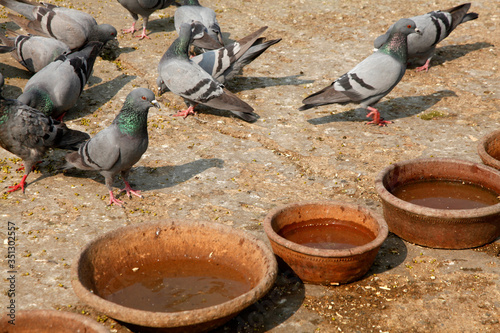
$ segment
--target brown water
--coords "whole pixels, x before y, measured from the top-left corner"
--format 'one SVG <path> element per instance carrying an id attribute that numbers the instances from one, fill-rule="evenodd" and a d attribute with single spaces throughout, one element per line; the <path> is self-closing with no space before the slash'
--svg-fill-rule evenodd
<path id="1" fill-rule="evenodd" d="M 279 235 L 295 243 L 310 247 L 321 249 L 348 249 L 366 244 L 377 238 L 371 230 L 361 225 L 347 221 L 343 221 L 327 218 L 322 219 L 314 219 L 288 225 L 280 230 Z"/>
<path id="2" fill-rule="evenodd" d="M 225 302 L 243 294 L 250 290 L 251 286 L 243 274 L 229 267 L 201 260 L 184 259 L 180 260 L 170 260 L 165 264 L 148 267 L 144 266 L 139 267 L 135 272 L 130 268 L 113 279 L 99 295 L 112 302 L 128 307 L 142 310 L 160 312 L 173 312 L 197 309 L 211 306 Z"/>
<path id="3" fill-rule="evenodd" d="M 395 188 L 391 193 L 401 199 L 414 204 L 431 208 L 442 209 L 468 209 L 481 208 L 499 203 L 498 194 L 481 186 L 470 183 L 458 181 L 437 180 L 433 181 L 420 181 L 404 184 Z"/>

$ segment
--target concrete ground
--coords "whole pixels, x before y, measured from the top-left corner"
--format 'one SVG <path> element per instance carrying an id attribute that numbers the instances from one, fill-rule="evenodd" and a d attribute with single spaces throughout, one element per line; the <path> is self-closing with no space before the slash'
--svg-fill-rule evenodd
<path id="1" fill-rule="evenodd" d="M 216 10 L 226 43 L 243 37 L 263 26 L 269 27 L 263 36 L 284 39 L 246 68 L 242 75 L 227 84 L 228 89 L 253 106 L 261 118 L 252 125 L 232 116 L 229 112 L 200 107 L 198 116 L 185 119 L 170 116 L 185 105 L 180 97 L 167 93 L 158 98 L 163 109 L 151 109 L 148 128 L 150 141 L 148 151 L 132 170 L 130 180 L 134 187 L 143 191 L 144 199 L 125 199 L 126 207 L 107 206 L 108 194 L 100 174 L 73 170 L 62 174 L 52 171 L 63 163 L 64 151 L 50 151 L 36 172 L 29 176 L 26 192 L 6 194 L 7 186 L 20 181 L 20 159 L 0 149 L 0 214 L 3 227 L 0 231 L 6 257 L 8 221 L 16 225 L 16 309 L 57 309 L 82 313 L 103 323 L 111 332 L 131 332 L 125 327 L 82 303 L 71 290 L 70 272 L 74 257 L 87 242 L 102 234 L 122 226 L 171 218 L 206 220 L 243 229 L 267 241 L 261 223 L 267 213 L 276 206 L 300 201 L 333 200 L 362 204 L 380 213 L 382 209 L 374 187 L 374 179 L 387 164 L 420 157 L 447 157 L 480 162 L 475 146 L 481 137 L 499 128 L 499 13 L 497 0 L 473 1 L 471 11 L 479 13 L 479 19 L 462 25 L 440 44 L 427 74 L 410 69 L 395 89 L 377 105 L 383 117 L 394 122 L 386 127 L 365 125 L 365 112 L 352 104 L 324 106 L 301 112 L 297 110 L 303 98 L 331 83 L 371 53 L 374 39 L 398 19 L 460 4 L 449 0 L 405 2 L 391 0 L 371 1 L 296 0 L 280 1 L 201 0 L 201 3 Z M 369 273 L 360 281 L 346 285 L 327 287 L 304 284 L 289 269 L 282 268 L 272 294 L 242 313 L 216 332 L 500 332 L 500 241 L 474 250 L 439 250 L 413 245 L 390 233 Z M 155 88 L 158 61 L 176 36 L 172 7 L 152 14 L 148 28 L 150 40 L 141 40 L 119 33 L 116 59 L 97 59 L 92 77 L 75 108 L 66 116 L 67 125 L 94 134 L 109 125 L 119 111 L 127 94 L 136 86 Z M 130 27 L 131 17 L 117 1 L 66 0 L 55 3 L 92 13 L 99 23 L 110 23 L 119 30 Z M 18 97 L 30 76 L 13 58 L 3 53 L 0 68 L 6 79 L 4 97 Z M 4 312 L 8 302 L 7 260 L 2 254 L 4 280 L 0 300 Z M 2 22 L 7 22 L 6 9 L 0 9 Z M 117 178 L 114 186 L 121 188 L 124 184 Z"/>

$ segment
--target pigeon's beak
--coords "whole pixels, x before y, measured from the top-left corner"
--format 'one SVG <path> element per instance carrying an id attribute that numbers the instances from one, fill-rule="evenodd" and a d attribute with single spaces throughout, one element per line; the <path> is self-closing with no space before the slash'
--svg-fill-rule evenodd
<path id="1" fill-rule="evenodd" d="M 154 100 L 150 102 L 152 103 L 151 104 L 155 107 L 159 109 L 161 109 L 161 107 L 159 103 L 155 100 Z"/>

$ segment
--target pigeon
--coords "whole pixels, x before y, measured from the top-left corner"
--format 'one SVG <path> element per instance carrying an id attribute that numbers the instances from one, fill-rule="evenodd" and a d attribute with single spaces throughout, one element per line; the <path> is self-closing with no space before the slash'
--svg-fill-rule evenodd
<path id="1" fill-rule="evenodd" d="M 24 174 L 21 180 L 17 185 L 11 186 L 8 192 L 12 192 L 21 189 L 24 194 L 26 184 L 26 180 L 36 162 L 42 159 L 46 151 L 50 148 L 56 148 L 72 150 L 77 150 L 84 141 L 90 138 L 88 134 L 80 131 L 69 129 L 65 124 L 55 120 L 39 111 L 13 99 L 6 99 L 0 96 L 0 146 L 24 160 Z M 2 77 L 1 84 L 3 87 L 3 79 Z"/>
<path id="2" fill-rule="evenodd" d="M 115 28 L 108 24 L 102 24 L 98 25 L 95 19 L 89 14 L 76 10 L 44 3 L 40 5 L 33 4 L 26 0 L 22 2 L 14 0 L 0 0 L 0 4 L 26 17 L 26 19 L 13 15 L 9 14 L 9 17 L 18 25 L 31 34 L 55 38 L 65 43 L 70 49 L 74 50 L 80 48 L 90 41 L 99 41 L 104 44 L 108 41 L 112 40 L 116 38 L 117 32 Z"/>
<path id="3" fill-rule="evenodd" d="M 264 52 L 271 46 L 281 41 L 281 38 L 268 41 L 259 37 L 268 27 L 263 27 L 250 35 L 234 43 L 220 49 L 207 51 L 191 58 L 192 61 L 200 66 L 216 80 L 222 84 L 224 84 L 235 76 L 241 72 L 242 68 L 250 63 Z M 168 89 L 159 77 L 157 80 L 158 90 L 160 94 L 165 93 Z"/>
<path id="4" fill-rule="evenodd" d="M 373 117 L 373 121 L 367 122 L 382 126 L 390 122 L 382 119 L 378 110 L 372 106 L 391 91 L 401 79 L 406 71 L 407 55 L 407 36 L 413 33 L 420 33 L 414 21 L 407 19 L 400 19 L 395 25 L 386 43 L 380 47 L 380 49 L 365 59 L 351 70 L 340 77 L 329 86 L 309 96 L 302 101 L 303 105 L 298 110 L 305 110 L 313 107 L 335 103 L 343 104 L 353 102 L 370 111 L 367 117 Z"/>
<path id="5" fill-rule="evenodd" d="M 215 11 L 207 7 L 201 6 L 198 0 L 184 0 L 183 5 L 177 9 L 174 14 L 174 25 L 177 32 L 180 33 L 180 26 L 185 23 L 189 24 L 195 21 L 201 22 L 208 30 L 208 35 L 223 46 L 224 44 L 222 39 L 222 35 L 220 27 L 217 21 Z M 201 47 L 196 40 L 193 44 L 196 46 Z"/>
<path id="6" fill-rule="evenodd" d="M 151 39 L 146 34 L 146 30 L 149 18 L 150 15 L 157 10 L 165 9 L 171 5 L 178 5 L 175 0 L 117 0 L 124 8 L 128 10 L 133 19 L 132 27 L 128 29 L 123 30 L 123 33 L 133 33 L 136 31 L 135 26 L 140 14 L 143 20 L 143 25 L 142 34 L 137 36 L 140 39 Z"/>
<path id="7" fill-rule="evenodd" d="M 25 86 L 24 91 L 17 99 L 26 104 L 41 111 L 45 114 L 61 120 L 65 113 L 76 104 L 81 93 L 91 74 L 95 60 L 102 47 L 102 43 L 95 41 L 89 43 L 79 51 L 75 51 L 71 53 L 62 55 L 30 78 Z"/>
<path id="8" fill-rule="evenodd" d="M 190 114 L 194 114 L 194 107 L 198 104 L 202 104 L 214 108 L 228 110 L 246 121 L 251 122 L 257 120 L 257 115 L 253 112 L 253 108 L 226 89 L 200 66 L 189 59 L 188 50 L 191 43 L 194 38 L 198 38 L 199 34 L 195 34 L 197 30 L 197 24 L 194 22 L 190 24 L 183 24 L 180 28 L 180 32 L 179 36 L 171 45 L 162 57 L 158 66 L 159 79 L 172 92 L 183 97 L 189 107 L 185 110 L 173 115 L 186 117 Z"/>
<path id="9" fill-rule="evenodd" d="M 125 192 L 130 199 L 131 194 L 141 197 L 140 192 L 133 190 L 128 182 L 129 171 L 145 152 L 148 146 L 147 119 L 149 108 L 153 106 L 160 107 L 152 91 L 145 88 L 136 88 L 129 93 L 121 110 L 110 126 L 99 132 L 92 138 L 84 143 L 77 152 L 73 152 L 66 155 L 66 161 L 65 170 L 74 167 L 83 170 L 91 170 L 98 171 L 105 177 L 105 184 L 109 190 L 110 200 L 108 205 L 116 204 L 121 206 L 124 202 L 117 199 L 113 194 L 113 179 L 116 174 L 120 173 L 125 185 Z"/>
<path id="10" fill-rule="evenodd" d="M 13 49 L 11 55 L 30 72 L 35 73 L 39 71 L 58 57 L 63 54 L 71 51 L 65 43 L 53 38 L 30 35 L 18 35 L 15 37 L 8 37 L 0 34 L 0 39 L 6 47 L 12 47 Z"/>
<path id="11" fill-rule="evenodd" d="M 436 45 L 448 36 L 459 24 L 473 20 L 478 19 L 478 13 L 468 13 L 471 3 L 467 3 L 445 10 L 439 10 L 430 12 L 424 15 L 416 16 L 411 18 L 416 24 L 422 34 L 413 34 L 408 37 L 408 59 L 409 63 L 423 66 L 415 68 L 418 71 L 428 71 L 430 62 L 435 50 Z M 394 25 L 392 25 L 385 34 L 378 37 L 374 43 L 374 47 L 377 49 L 383 45 L 387 40 Z"/>

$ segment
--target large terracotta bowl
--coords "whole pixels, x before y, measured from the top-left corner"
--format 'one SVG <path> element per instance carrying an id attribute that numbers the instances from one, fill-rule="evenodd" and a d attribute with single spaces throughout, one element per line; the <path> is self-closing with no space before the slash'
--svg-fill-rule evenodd
<path id="1" fill-rule="evenodd" d="M 480 141 L 477 148 L 478 153 L 484 164 L 492 167 L 500 171 L 500 129 L 484 136 Z"/>
<path id="2" fill-rule="evenodd" d="M 388 235 L 388 228 L 382 216 L 361 206 L 332 201 L 325 202 L 310 202 L 290 204 L 273 210 L 264 218 L 264 229 L 270 241 L 275 254 L 286 262 L 304 282 L 319 284 L 330 284 L 347 283 L 359 279 L 366 274 L 373 263 L 380 247 Z M 344 221 L 367 228 L 373 233 L 374 239 L 365 244 L 348 249 L 322 249 L 310 247 L 293 242 L 281 236 L 280 231 L 284 228 L 295 223 L 299 223 L 317 219 L 334 219 Z"/>
<path id="3" fill-rule="evenodd" d="M 196 221 L 169 220 L 164 222 L 138 224 L 117 229 L 94 240 L 84 247 L 74 263 L 72 273 L 72 283 L 74 291 L 82 301 L 110 317 L 135 326 L 141 331 L 152 329 L 156 332 L 200 332 L 209 330 L 223 324 L 267 293 L 275 281 L 277 274 L 277 262 L 270 248 L 262 241 L 248 233 L 222 224 Z M 247 281 L 251 286 L 251 290 L 235 298 L 220 304 L 186 311 L 170 312 L 160 312 L 146 311 L 120 305 L 100 296 L 108 283 L 119 277 L 119 272 L 123 272 L 124 268 L 145 267 L 149 265 L 168 265 L 169 260 L 175 260 L 181 258 L 193 258 L 232 268 L 243 274 Z"/>
<path id="4" fill-rule="evenodd" d="M 416 159 L 393 164 L 382 170 L 376 178 L 375 187 L 382 201 L 385 220 L 389 226 L 389 230 L 404 239 L 412 243 L 435 248 L 458 249 L 477 247 L 493 241 L 500 236 L 500 203 L 481 208 L 467 209 L 438 209 L 421 206 L 400 199 L 392 194 L 395 188 L 403 184 L 421 180 L 442 180 L 467 182 L 485 187 L 500 195 L 500 172 L 485 165 L 461 160 L 441 158 L 429 158 L 427 159 Z"/>
<path id="5" fill-rule="evenodd" d="M 13 319 L 7 315 L 2 315 L 0 322 L 0 332 L 7 333 L 75 333 L 82 332 L 89 333 L 104 333 L 109 332 L 105 327 L 88 317 L 74 313 L 51 310 L 19 310 L 15 312 L 15 326 L 8 322 Z"/>

